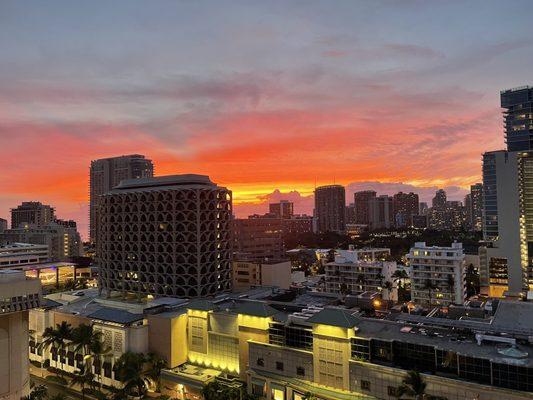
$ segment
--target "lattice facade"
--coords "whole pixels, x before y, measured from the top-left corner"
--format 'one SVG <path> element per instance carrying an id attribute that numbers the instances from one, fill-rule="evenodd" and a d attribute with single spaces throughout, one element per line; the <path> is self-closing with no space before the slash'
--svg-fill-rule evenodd
<path id="1" fill-rule="evenodd" d="M 146 185 L 124 183 L 101 197 L 98 254 L 100 270 L 99 277 L 101 290 L 109 294 L 113 291 L 143 295 L 186 297 L 209 296 L 231 289 L 231 254 L 230 223 L 232 211 L 232 191 L 216 186 L 206 177 L 192 175 L 146 179 Z"/>

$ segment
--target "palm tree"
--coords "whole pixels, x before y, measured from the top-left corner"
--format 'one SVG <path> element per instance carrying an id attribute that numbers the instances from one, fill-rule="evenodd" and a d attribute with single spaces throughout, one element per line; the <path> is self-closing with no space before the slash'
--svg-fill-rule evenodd
<path id="1" fill-rule="evenodd" d="M 399 288 L 401 285 L 402 281 L 408 279 L 409 277 L 405 270 L 401 269 L 403 270 L 397 270 L 392 274 L 393 282 L 395 282 Z"/>
<path id="2" fill-rule="evenodd" d="M 77 328 L 73 329 L 72 334 L 72 342 L 75 346 L 75 352 L 79 354 L 80 352 L 83 356 L 84 364 L 87 363 L 87 370 L 91 372 L 92 360 L 92 356 L 91 351 L 95 342 L 101 342 L 102 332 L 94 330 L 92 325 L 80 324 Z"/>
<path id="3" fill-rule="evenodd" d="M 146 374 L 150 379 L 154 382 L 156 391 L 160 393 L 161 387 L 161 373 L 162 369 L 166 368 L 167 364 L 166 360 L 162 358 L 158 355 L 154 353 L 148 353 L 145 361 L 149 364 L 149 368 Z"/>
<path id="4" fill-rule="evenodd" d="M 94 389 L 94 375 L 91 371 L 91 369 L 84 366 L 82 366 L 74 375 L 70 383 L 70 386 L 80 385 L 81 389 L 82 399 L 85 399 L 85 390 L 86 386 L 90 387 L 90 388 Z"/>
<path id="5" fill-rule="evenodd" d="M 63 393 L 58 393 L 48 398 L 48 400 L 67 400 L 67 396 Z"/>
<path id="6" fill-rule="evenodd" d="M 362 286 L 366 283 L 366 278 L 364 274 L 359 274 L 356 279 L 356 282 Z"/>
<path id="7" fill-rule="evenodd" d="M 427 279 L 424 284 L 423 289 L 427 290 L 428 292 L 428 305 L 431 305 L 431 294 L 434 289 L 437 289 L 437 286 L 429 279 Z"/>
<path id="8" fill-rule="evenodd" d="M 28 396 L 24 396 L 21 400 L 45 400 L 48 396 L 48 390 L 46 386 L 44 385 L 38 385 L 33 388 Z"/>
<path id="9" fill-rule="evenodd" d="M 115 377 L 124 385 L 124 392 L 128 395 L 138 397 L 143 397 L 146 393 L 149 380 L 146 374 L 144 366 L 145 366 L 146 358 L 143 353 L 126 352 L 121 355 L 119 359 L 115 363 L 113 369 L 115 373 Z"/>
<path id="10" fill-rule="evenodd" d="M 61 375 L 63 372 L 63 360 L 62 353 L 64 353 L 67 346 L 68 341 L 70 341 L 72 337 L 72 330 L 71 325 L 66 322 L 67 321 L 62 321 L 62 323 L 56 325 L 56 328 L 48 327 L 45 330 L 43 334 L 43 341 L 40 346 L 46 349 L 50 347 L 56 347 L 58 356 L 61 366 Z"/>
<path id="11" fill-rule="evenodd" d="M 97 373 L 100 389 L 101 391 L 102 387 L 102 359 L 111 352 L 111 347 L 105 347 L 104 342 L 100 340 L 96 340 L 91 343 L 89 350 L 89 357 L 93 360 L 97 360 L 99 364 L 100 368 L 98 375 Z M 89 362 L 91 366 L 93 362 Z"/>
<path id="12" fill-rule="evenodd" d="M 391 300 L 390 295 L 393 288 L 393 284 L 389 281 L 385 281 L 383 285 L 383 290 L 384 288 L 387 292 L 388 296 L 387 300 Z"/>
<path id="13" fill-rule="evenodd" d="M 448 275 L 447 280 L 445 284 L 446 289 L 447 288 L 451 295 L 452 303 L 454 298 L 454 293 L 455 281 L 453 276 L 452 275 Z"/>
<path id="14" fill-rule="evenodd" d="M 404 395 L 407 395 L 413 397 L 417 400 L 422 400 L 426 397 L 425 392 L 427 385 L 423 377 L 419 372 L 415 371 L 409 371 L 403 379 L 401 385 L 398 389 L 398 398 L 400 398 Z"/>

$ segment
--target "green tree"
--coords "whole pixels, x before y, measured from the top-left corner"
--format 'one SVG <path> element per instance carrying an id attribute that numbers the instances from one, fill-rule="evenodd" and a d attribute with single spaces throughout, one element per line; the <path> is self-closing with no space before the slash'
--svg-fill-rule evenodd
<path id="1" fill-rule="evenodd" d="M 47 327 L 43 333 L 43 341 L 40 346 L 46 349 L 52 347 L 57 348 L 57 354 L 59 361 L 61 365 L 61 376 L 63 373 L 63 361 L 64 357 L 62 355 L 64 354 L 69 341 L 72 339 L 72 330 L 71 325 L 64 321 L 63 320 L 61 324 L 57 324 L 55 328 L 51 327 Z"/>
<path id="2" fill-rule="evenodd" d="M 423 289 L 428 291 L 428 305 L 431 305 L 431 295 L 433 291 L 433 290 L 437 289 L 437 285 L 436 285 L 429 279 L 427 279 L 424 284 Z"/>
<path id="3" fill-rule="evenodd" d="M 74 375 L 71 380 L 70 385 L 71 386 L 79 385 L 81 388 L 82 399 L 85 399 L 85 392 L 86 386 L 94 390 L 94 383 L 95 383 L 94 379 L 95 377 L 90 368 L 87 368 L 84 364 Z"/>
<path id="4" fill-rule="evenodd" d="M 154 353 L 148 353 L 147 358 L 146 356 L 146 361 L 149 367 L 146 373 L 150 380 L 154 383 L 156 392 L 161 392 L 161 373 L 162 369 L 166 368 L 167 366 L 166 360 L 162 358 L 158 355 Z"/>
<path id="5" fill-rule="evenodd" d="M 398 389 L 398 397 L 401 398 L 405 395 L 413 397 L 417 400 L 422 400 L 426 398 L 425 391 L 427 385 L 423 377 L 419 372 L 415 371 L 409 371 L 403 379 L 401 385 Z"/>
<path id="6" fill-rule="evenodd" d="M 27 396 L 22 397 L 22 400 L 45 400 L 48 396 L 48 390 L 46 386 L 44 385 L 39 385 L 34 387 L 33 387 L 29 395 Z"/>
<path id="7" fill-rule="evenodd" d="M 99 383 L 100 389 L 101 391 L 102 387 L 102 373 L 103 367 L 102 369 L 103 360 L 111 351 L 111 347 L 106 347 L 102 340 L 94 340 L 91 344 L 89 350 L 89 357 L 92 359 L 87 362 L 93 365 L 93 361 L 97 361 L 100 367 L 99 372 L 97 375 Z"/>
<path id="8" fill-rule="evenodd" d="M 147 391 L 147 386 L 150 382 L 145 370 L 146 356 L 141 353 L 127 352 L 122 354 L 120 358 L 115 363 L 113 369 L 115 373 L 115 377 L 124 385 L 123 388 L 126 395 L 137 397 L 143 397 Z"/>

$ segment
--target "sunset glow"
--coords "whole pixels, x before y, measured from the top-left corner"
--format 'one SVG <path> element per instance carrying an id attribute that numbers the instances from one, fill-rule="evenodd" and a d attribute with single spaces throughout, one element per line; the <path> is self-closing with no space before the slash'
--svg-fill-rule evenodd
<path id="1" fill-rule="evenodd" d="M 38 200 L 55 206 L 60 217 L 77 219 L 84 235 L 87 227 L 88 171 L 91 159 L 134 153 L 143 154 L 154 161 L 156 175 L 198 172 L 233 190 L 236 215 L 265 211 L 268 199 L 289 197 L 295 201 L 296 212 L 312 213 L 312 193 L 315 185 L 337 182 L 348 186 L 348 192 L 370 185 L 384 192 L 402 187 L 418 190 L 424 202 L 437 187 L 449 187 L 450 196 L 461 200 L 467 186 L 480 180 L 482 152 L 504 147 L 498 90 L 522 84 L 530 78 L 530 63 L 533 59 L 530 18 L 516 2 L 513 6 L 472 1 L 467 6 L 445 1 L 430 8 L 422 2 L 369 2 L 357 9 L 349 0 L 330 10 L 327 2 L 244 2 L 238 7 L 235 1 L 225 7 L 202 7 L 195 2 L 162 2 L 159 7 L 147 8 L 148 3 L 131 1 L 78 5 L 65 1 L 62 7 L 48 7 L 44 2 L 29 10 L 16 1 L 5 1 L 0 4 L 0 130 L 0 216 L 8 219 L 9 209 L 24 200 Z M 203 25 L 191 22 L 202 13 Z"/>

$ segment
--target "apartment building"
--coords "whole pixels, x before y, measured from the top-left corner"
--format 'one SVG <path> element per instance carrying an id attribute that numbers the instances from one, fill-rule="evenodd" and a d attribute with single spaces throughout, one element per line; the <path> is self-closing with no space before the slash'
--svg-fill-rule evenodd
<path id="1" fill-rule="evenodd" d="M 335 261 L 326 264 L 325 269 L 325 286 L 327 292 L 343 294 L 359 294 L 369 291 L 382 293 L 383 297 L 388 300 L 397 301 L 397 289 L 392 286 L 393 280 L 392 275 L 397 270 L 397 265 L 395 261 L 386 261 L 390 256 L 390 249 L 377 248 L 375 249 L 355 249 L 352 247 L 348 250 L 335 250 Z M 385 283 L 390 282 L 390 287 L 387 289 L 389 285 Z"/>
<path id="2" fill-rule="evenodd" d="M 447 247 L 427 246 L 425 242 L 416 242 L 406 257 L 412 269 L 411 284 L 411 298 L 413 302 L 428 305 L 436 305 L 463 304 L 466 297 L 465 274 L 465 257 L 461 243 L 453 243 L 451 247 Z"/>

